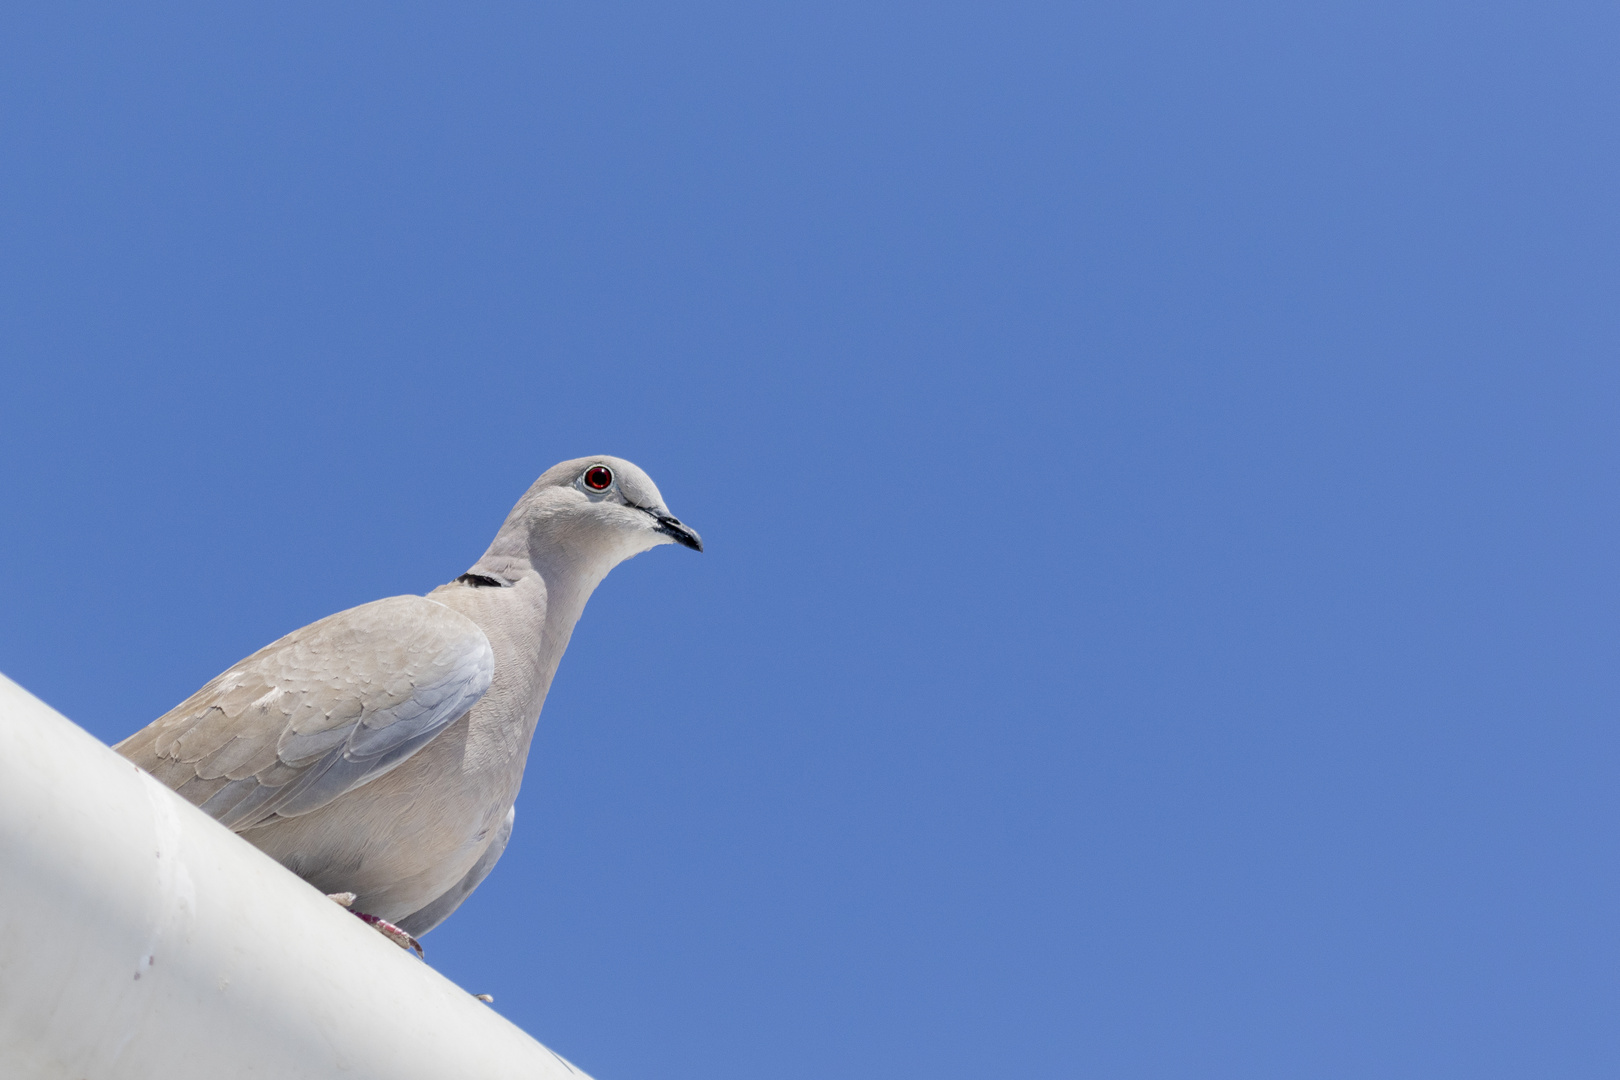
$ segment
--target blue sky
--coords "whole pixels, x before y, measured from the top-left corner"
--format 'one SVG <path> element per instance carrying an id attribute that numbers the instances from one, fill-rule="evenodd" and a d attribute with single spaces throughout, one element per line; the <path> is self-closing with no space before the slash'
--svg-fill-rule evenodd
<path id="1" fill-rule="evenodd" d="M 279 5 L 55 5 L 0 18 L 0 668 L 109 742 L 157 716 L 239 657 L 313 618 L 384 595 L 425 591 L 468 567 L 527 483 L 556 460 L 606 451 L 641 463 L 709 550 L 662 549 L 618 568 L 592 600 L 542 716 L 508 854 L 481 891 L 425 942 L 433 963 L 602 1080 L 642 1077 L 1612 1077 L 1620 1061 L 1616 542 L 1620 15 L 1608 4 L 863 4 Z"/>

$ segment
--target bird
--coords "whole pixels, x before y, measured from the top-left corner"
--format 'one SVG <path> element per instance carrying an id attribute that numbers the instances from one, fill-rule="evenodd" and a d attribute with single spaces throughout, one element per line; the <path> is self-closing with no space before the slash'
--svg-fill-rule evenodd
<path id="1" fill-rule="evenodd" d="M 455 579 L 425 594 L 388 597 L 342 611 L 294 631 L 231 666 L 180 704 L 113 747 L 117 752 L 401 945 L 422 952 L 418 938 L 444 921 L 488 875 L 508 843 L 515 819 L 514 804 L 542 707 L 572 632 L 592 592 L 617 563 L 657 546 L 674 543 L 702 552 L 701 536 L 670 513 L 652 478 L 631 462 L 608 455 L 565 460 L 543 473 L 517 502 L 480 559 Z"/>

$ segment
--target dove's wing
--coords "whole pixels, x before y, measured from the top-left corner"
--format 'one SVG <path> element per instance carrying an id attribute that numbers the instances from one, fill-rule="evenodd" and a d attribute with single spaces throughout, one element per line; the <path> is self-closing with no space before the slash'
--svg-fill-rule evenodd
<path id="1" fill-rule="evenodd" d="M 473 705 L 491 685 L 494 653 L 484 632 L 470 619 L 422 596 L 398 596 L 370 603 L 327 617 L 278 640 L 216 677 L 190 698 L 114 748 L 236 832 L 311 811 L 395 768 Z"/>

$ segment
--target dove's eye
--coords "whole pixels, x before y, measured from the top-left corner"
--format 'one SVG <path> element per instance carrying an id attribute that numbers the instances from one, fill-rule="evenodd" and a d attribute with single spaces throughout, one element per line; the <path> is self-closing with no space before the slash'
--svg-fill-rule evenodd
<path id="1" fill-rule="evenodd" d="M 613 482 L 613 472 L 607 467 L 598 465 L 588 469 L 583 478 L 585 486 L 591 490 L 599 492 L 607 490 Z"/>

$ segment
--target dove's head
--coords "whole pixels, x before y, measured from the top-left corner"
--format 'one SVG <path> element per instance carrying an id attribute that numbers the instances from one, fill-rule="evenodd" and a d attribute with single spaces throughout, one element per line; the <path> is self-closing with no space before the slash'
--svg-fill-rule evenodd
<path id="1" fill-rule="evenodd" d="M 662 544 L 677 543 L 701 552 L 701 537 L 671 514 L 652 479 L 631 461 L 600 454 L 564 462 L 547 470 L 518 502 L 480 565 L 522 558 L 541 573 L 558 572 L 580 575 L 593 587 L 618 562 Z"/>

